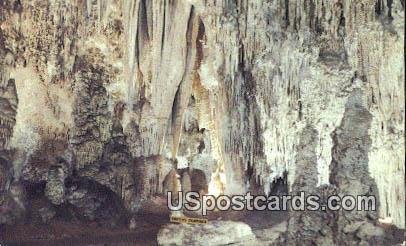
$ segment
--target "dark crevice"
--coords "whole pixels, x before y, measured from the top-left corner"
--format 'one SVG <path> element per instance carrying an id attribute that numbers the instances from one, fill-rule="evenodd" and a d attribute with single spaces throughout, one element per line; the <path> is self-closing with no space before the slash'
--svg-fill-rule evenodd
<path id="1" fill-rule="evenodd" d="M 382 13 L 382 8 L 383 8 L 382 4 L 382 0 L 377 0 L 375 3 L 375 12 L 377 16 L 380 16 Z"/>
<path id="2" fill-rule="evenodd" d="M 143 0 L 141 1 L 140 1 L 138 17 L 138 23 L 135 41 L 135 59 L 137 63 L 138 67 L 139 66 L 141 54 L 142 53 L 146 43 L 149 41 L 148 25 L 147 20 L 146 10 L 145 1 Z"/>
<path id="3" fill-rule="evenodd" d="M 392 8 L 393 0 L 387 0 L 388 12 L 388 17 L 391 22 L 393 20 L 392 13 Z"/>
<path id="4" fill-rule="evenodd" d="M 208 189 L 208 185 L 206 176 L 204 172 L 205 171 L 203 171 L 199 169 L 193 169 L 191 172 L 190 177 L 191 175 L 191 191 L 198 192 L 203 192 L 207 193 Z"/>
<path id="5" fill-rule="evenodd" d="M 276 178 L 270 185 L 270 195 L 278 196 L 287 195 L 288 193 L 288 185 L 287 172 L 284 172 L 282 177 Z"/>
<path id="6" fill-rule="evenodd" d="M 195 16 L 195 13 L 194 6 L 192 6 L 190 12 L 188 20 L 186 36 L 187 45 L 188 49 L 191 47 L 193 37 L 193 24 Z"/>
<path id="7" fill-rule="evenodd" d="M 162 28 L 161 45 L 161 54 L 163 53 L 165 37 L 166 25 L 166 0 L 164 0 L 163 17 L 163 24 Z"/>
<path id="8" fill-rule="evenodd" d="M 148 20 L 146 6 L 146 0 L 142 0 L 140 1 L 139 12 L 139 16 L 138 25 L 140 29 L 142 37 L 141 35 L 141 37 L 143 41 L 146 41 L 150 39 L 150 37 L 148 27 Z"/>
<path id="9" fill-rule="evenodd" d="M 175 122 L 178 111 L 177 113 L 177 105 L 179 105 L 180 101 L 180 85 L 177 89 L 173 102 L 172 109 L 171 120 L 172 124 Z"/>
<path id="10" fill-rule="evenodd" d="M 284 3 L 285 7 L 284 5 L 285 13 L 284 18 L 285 24 L 285 28 L 286 28 L 290 25 L 289 16 L 289 0 L 285 0 Z"/>
<path id="11" fill-rule="evenodd" d="M 248 161 L 247 168 L 245 172 L 245 174 L 246 178 L 250 181 L 252 179 L 254 172 L 254 168 L 250 161 Z"/>
<path id="12" fill-rule="evenodd" d="M 199 22 L 198 33 L 196 41 L 196 63 L 195 68 L 199 68 L 200 67 L 204 57 L 203 44 L 206 40 L 205 28 L 204 24 L 200 18 L 199 17 Z"/>
<path id="13" fill-rule="evenodd" d="M 20 0 L 16 0 L 14 3 L 13 10 L 15 12 L 21 14 L 23 10 L 23 8 Z"/>
<path id="14" fill-rule="evenodd" d="M 36 183 L 25 181 L 23 181 L 23 184 L 26 195 L 27 200 L 32 200 L 40 196 L 43 196 L 46 184 L 46 183 L 47 182 L 43 181 Z"/>
<path id="15" fill-rule="evenodd" d="M 244 71 L 245 65 L 245 49 L 244 44 L 241 43 L 239 49 L 239 57 L 238 55 L 239 59 L 239 67 L 240 71 Z"/>
<path id="16" fill-rule="evenodd" d="M 309 28 L 312 29 L 314 28 L 312 27 L 316 25 L 314 23 L 315 17 L 315 5 L 313 1 L 310 1 L 309 4 L 310 5 L 309 8 Z M 305 2 L 307 2 L 306 0 Z"/>

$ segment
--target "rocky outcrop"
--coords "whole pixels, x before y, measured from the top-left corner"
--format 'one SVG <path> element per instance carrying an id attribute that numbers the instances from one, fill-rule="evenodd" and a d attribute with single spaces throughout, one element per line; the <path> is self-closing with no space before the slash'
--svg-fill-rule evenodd
<path id="1" fill-rule="evenodd" d="M 125 220 L 126 213 L 119 196 L 118 196 L 111 191 L 97 183 L 92 181 L 84 181 L 72 182 L 67 189 L 66 196 L 67 205 L 68 204 L 74 207 L 74 212 L 77 217 L 89 221 L 96 221 L 109 226 L 113 227 L 121 222 Z"/>
<path id="2" fill-rule="evenodd" d="M 401 69 L 389 72 L 386 63 L 403 69 L 402 52 L 404 6 L 400 0 L 389 3 L 369 1 L 312 1 L 308 3 L 301 1 L 267 1 L 256 4 L 231 4 L 213 7 L 213 14 L 208 16 L 216 30 L 215 38 L 207 40 L 207 44 L 215 55 L 207 56 L 208 64 L 222 64 L 216 68 L 220 71 L 220 91 L 225 91 L 221 97 L 227 106 L 222 116 L 226 163 L 226 170 L 235 170 L 227 173 L 227 180 L 237 181 L 236 175 L 239 167 L 244 166 L 246 170 L 252 169 L 252 177 L 266 189 L 269 183 L 287 171 L 290 190 L 295 180 L 297 148 L 300 132 L 310 122 L 319 133 L 316 147 L 317 185 L 329 184 L 330 168 L 334 143 L 331 134 L 339 127 L 345 111 L 345 105 L 353 90 L 360 88 L 365 92 L 365 107 L 373 116 L 369 133 L 372 143 L 369 153 L 368 165 L 372 178 L 377 179 L 380 201 L 388 201 L 384 206 L 387 210 L 380 208 L 380 216 L 385 217 L 395 213 L 400 220 L 396 224 L 403 227 L 403 215 L 399 215 L 404 203 L 403 197 L 395 197 L 382 191 L 389 186 L 403 194 L 405 189 L 397 185 L 395 180 L 402 180 L 403 161 L 398 162 L 398 157 L 404 151 L 395 147 L 391 151 L 386 147 L 394 136 L 399 140 L 404 127 L 396 122 L 403 122 L 404 78 L 404 73 Z M 392 146 L 404 146 L 403 138 Z M 244 71 L 250 72 L 251 76 L 245 77 L 239 75 Z M 243 107 L 244 97 L 252 98 Z M 387 131 L 386 124 L 390 124 L 393 131 Z M 378 166 L 385 166 L 383 175 Z M 259 111 L 253 113 L 250 106 Z M 392 77 L 393 72 L 397 74 L 397 78 Z M 227 85 L 227 78 L 233 82 Z M 393 176 L 394 180 L 383 178 Z M 387 158 L 385 153 L 393 153 Z M 240 15 L 246 11 L 251 14 Z M 396 175 L 394 169 L 400 170 Z"/>
<path id="3" fill-rule="evenodd" d="M 7 191 L 2 191 L 0 198 L 0 224 L 4 225 L 5 224 L 11 225 L 19 222 L 25 219 L 26 212 L 26 208 L 25 189 L 20 183 L 14 183 L 9 186 Z"/>
<path id="4" fill-rule="evenodd" d="M 329 210 L 309 211 L 299 211 L 292 204 L 290 213 L 290 217 L 285 238 L 287 244 L 296 245 L 300 244 L 309 245 L 334 245 L 334 228 L 336 224 L 334 212 Z M 296 160 L 296 177 L 292 187 L 292 195 L 300 196 L 300 192 L 304 192 L 308 195 L 318 195 L 323 205 L 327 205 L 327 198 L 332 195 L 335 195 L 334 187 L 317 187 L 317 175 L 316 148 L 318 133 L 314 127 L 309 125 L 305 127 L 300 135 L 300 141 L 298 145 Z"/>
<path id="5" fill-rule="evenodd" d="M 340 126 L 333 134 L 333 139 L 335 143 L 333 150 L 333 161 L 331 167 L 330 182 L 338 188 L 338 193 L 341 197 L 350 195 L 354 198 L 361 195 L 369 197 L 373 196 L 376 200 L 374 204 L 376 208 L 363 209 L 358 212 L 358 208 L 351 211 L 340 211 L 337 213 L 336 232 L 337 242 L 348 241 L 355 237 L 350 233 L 357 233 L 357 239 L 366 241 L 361 243 L 371 242 L 381 244 L 383 239 L 382 229 L 376 228 L 374 224 L 378 217 L 379 205 L 379 195 L 375 181 L 370 175 L 368 168 L 368 154 L 371 143 L 371 139 L 368 133 L 371 124 L 372 116 L 364 106 L 363 93 L 359 90 L 355 90 L 351 95 L 346 105 L 346 109 Z M 356 224 L 361 224 L 361 226 L 353 231 L 345 229 Z M 364 230 L 372 231 L 371 234 L 361 232 Z"/>
<path id="6" fill-rule="evenodd" d="M 24 217 L 25 207 L 24 191 L 20 183 L 15 180 L 13 163 L 14 151 L 10 150 L 10 141 L 16 122 L 16 113 L 18 102 L 18 98 L 16 90 L 15 82 L 13 79 L 9 79 L 3 86 L 0 86 L 0 224 L 13 224 Z"/>
<path id="7" fill-rule="evenodd" d="M 16 123 L 16 118 L 15 120 L 17 110 L 18 100 L 15 83 L 13 79 L 10 79 L 5 86 L 0 88 L 0 121 L 1 119 L 0 126 L 0 149 L 7 149 L 13 132 L 13 129 Z"/>
<path id="8" fill-rule="evenodd" d="M 359 211 L 357 207 L 350 211 L 342 209 L 338 211 L 323 209 L 315 211 L 298 211 L 292 208 L 285 240 L 289 243 L 303 244 L 308 245 L 314 244 L 318 245 L 351 244 L 383 244 L 384 236 L 383 229 L 376 226 L 379 208 L 379 198 L 376 183 L 370 176 L 368 168 L 368 154 L 371 143 L 368 133 L 372 116 L 366 109 L 362 90 L 355 89 L 347 101 L 344 115 L 340 125 L 333 134 L 334 144 L 330 176 L 330 185 L 317 186 L 317 174 L 316 147 L 318 132 L 311 126 L 306 126 L 301 134 L 296 159 L 296 178 L 292 186 L 292 194 L 298 195 L 302 190 L 308 194 L 315 194 L 319 196 L 322 205 L 327 209 L 328 198 L 334 195 L 342 197 L 351 196 L 355 199 L 359 196 L 376 197 L 376 203 L 366 203 L 362 206 L 372 206 Z"/>
<path id="9" fill-rule="evenodd" d="M 222 245 L 226 244 L 247 245 L 255 245 L 255 236 L 249 226 L 241 222 L 225 221 L 216 221 L 206 224 L 197 225 L 179 224 L 171 224 L 163 227 L 158 234 L 158 245 Z"/>

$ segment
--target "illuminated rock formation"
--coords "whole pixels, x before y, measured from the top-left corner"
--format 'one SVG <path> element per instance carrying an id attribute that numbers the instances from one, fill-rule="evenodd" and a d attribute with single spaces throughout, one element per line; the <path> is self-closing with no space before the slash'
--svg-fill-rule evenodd
<path id="1" fill-rule="evenodd" d="M 189 0 L 176 1 L 158 0 L 88 0 L 84 1 L 4 0 L 0 2 L 0 171 L 0 191 L 9 192 L 9 182 L 27 182 L 31 184 L 44 184 L 44 193 L 53 205 L 69 202 L 81 206 L 66 184 L 81 186 L 90 194 L 95 191 L 86 186 L 95 183 L 115 194 L 129 212 L 136 212 L 142 202 L 163 191 L 165 178 L 172 170 L 188 168 L 190 178 L 194 169 L 203 171 L 210 193 L 240 194 L 252 189 L 252 184 L 257 184 L 262 192 L 269 193 L 271 183 L 286 174 L 291 192 L 302 167 L 298 166 L 300 135 L 306 126 L 314 127 L 314 172 L 308 172 L 315 190 L 330 185 L 342 187 L 350 164 L 346 161 L 356 157 L 344 150 L 358 134 L 369 141 L 359 143 L 364 152 L 360 165 L 353 164 L 355 178 L 363 180 L 357 190 L 375 189 L 379 198 L 379 218 L 390 217 L 395 225 L 405 228 L 404 144 L 404 1 L 360 0 L 272 0 L 267 1 Z M 360 104 L 367 118 L 346 117 L 356 113 Z M 355 90 L 362 92 L 356 105 L 349 103 Z"/>

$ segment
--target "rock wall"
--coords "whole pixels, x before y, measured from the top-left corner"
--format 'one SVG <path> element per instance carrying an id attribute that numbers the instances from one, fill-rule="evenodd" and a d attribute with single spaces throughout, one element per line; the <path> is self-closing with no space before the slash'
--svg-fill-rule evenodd
<path id="1" fill-rule="evenodd" d="M 113 191 L 130 211 L 135 211 L 141 201 L 162 190 L 163 180 L 174 166 L 205 170 L 207 180 L 217 182 L 217 188 L 229 194 L 241 193 L 252 188 L 249 184 L 258 183 L 265 193 L 269 193 L 271 182 L 287 173 L 291 191 L 299 171 L 298 165 L 299 137 L 305 126 L 311 126 L 317 133 L 314 137 L 316 172 L 311 172 L 318 185 L 340 185 L 338 179 L 331 183 L 332 173 L 345 173 L 353 154 L 340 151 L 351 140 L 344 137 L 341 143 L 339 130 L 346 124 L 348 113 L 357 108 L 349 102 L 354 91 L 361 91 L 360 102 L 369 119 L 354 120 L 354 135 L 361 132 L 371 140 L 359 146 L 366 148 L 359 171 L 376 185 L 380 201 L 379 217 L 390 217 L 395 225 L 405 227 L 404 153 L 404 0 L 361 0 L 288 0 L 266 1 L 190 0 L 180 1 L 158 0 L 93 0 L 45 1 L 5 0 L 0 2 L 0 144 L 2 169 L 12 167 L 13 176 L 1 174 L 8 182 L 46 183 L 45 194 L 54 204 L 72 201 L 66 184 L 84 179 L 92 180 L 76 184 L 81 187 L 94 182 Z"/>
<path id="2" fill-rule="evenodd" d="M 355 89 L 363 91 L 362 103 L 372 115 L 372 121 L 368 128 L 368 134 L 371 138 L 371 147 L 368 151 L 368 171 L 378 186 L 380 203 L 380 217 L 391 217 L 396 225 L 404 227 L 404 196 L 384 191 L 395 190 L 397 194 L 404 194 L 403 182 L 404 176 L 404 144 L 404 56 L 402 51 L 404 47 L 404 1 L 264 1 L 257 3 L 246 1 L 226 1 L 221 4 L 214 1 L 204 10 L 212 13 L 203 18 L 207 29 L 216 29 L 213 35 L 208 34 L 207 46 L 213 55 L 207 57 L 206 62 L 216 66 L 220 90 L 223 94 L 220 98 L 226 102 L 216 107 L 219 111 L 225 103 L 225 116 L 222 122 L 223 147 L 227 165 L 229 170 L 238 170 L 238 166 L 250 171 L 251 177 L 264 186 L 265 192 L 269 192 L 268 184 L 288 170 L 288 181 L 291 185 L 295 179 L 297 146 L 302 128 L 310 123 L 318 132 L 316 151 L 318 185 L 329 184 L 330 170 L 335 145 L 332 134 L 342 122 L 348 98 Z M 237 179 L 227 172 L 228 181 Z M 397 139 L 395 144 L 391 139 Z"/>

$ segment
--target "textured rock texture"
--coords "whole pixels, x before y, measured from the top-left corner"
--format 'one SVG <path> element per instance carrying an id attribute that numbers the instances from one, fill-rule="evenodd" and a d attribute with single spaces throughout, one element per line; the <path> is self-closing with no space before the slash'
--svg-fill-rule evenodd
<path id="1" fill-rule="evenodd" d="M 390 217 L 396 226 L 405 228 L 404 144 L 404 0 L 266 0 L 262 1 L 194 0 L 175 1 L 163 0 L 1 0 L 0 5 L 0 172 L 0 224 L 11 221 L 10 207 L 16 206 L 24 210 L 28 203 L 24 203 L 24 187 L 35 184 L 54 207 L 72 205 L 76 213 L 89 219 L 97 218 L 100 207 L 107 206 L 103 197 L 97 197 L 98 191 L 110 190 L 119 205 L 113 204 L 106 210 L 113 211 L 123 205 L 128 213 L 136 212 L 145 200 L 166 190 L 177 190 L 180 184 L 202 192 L 240 194 L 258 187 L 264 193 L 270 193 L 272 183 L 286 174 L 290 192 L 302 190 L 347 193 L 375 194 L 379 199 L 378 215 L 354 214 L 339 214 L 331 223 L 332 240 L 347 240 L 339 235 L 347 223 Z M 301 219 L 294 215 L 288 227 L 295 231 Z M 308 218 L 317 224 L 321 215 L 316 213 Z M 94 196 L 97 202 L 90 206 L 86 200 Z M 312 234 L 303 230 L 300 234 Z"/>
<path id="2" fill-rule="evenodd" d="M 206 224 L 198 225 L 176 224 L 171 224 L 163 227 L 158 234 L 158 245 L 225 245 L 229 244 L 238 245 L 256 245 L 255 236 L 249 226 L 241 222 L 225 221 L 216 221 Z"/>

